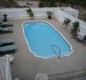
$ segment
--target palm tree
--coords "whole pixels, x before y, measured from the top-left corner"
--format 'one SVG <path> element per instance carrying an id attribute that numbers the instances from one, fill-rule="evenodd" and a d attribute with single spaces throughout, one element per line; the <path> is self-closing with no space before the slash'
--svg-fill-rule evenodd
<path id="1" fill-rule="evenodd" d="M 65 27 L 65 30 L 69 24 L 70 24 L 71 20 L 67 18 L 65 18 L 63 25 L 67 25 Z"/>
<path id="2" fill-rule="evenodd" d="M 28 10 L 27 8 L 27 12 L 29 15 L 29 17 L 33 18 L 34 15 L 30 7 Z"/>
<path id="3" fill-rule="evenodd" d="M 7 14 L 2 15 L 4 16 L 3 22 L 7 22 L 8 21 L 7 18 Z"/>
<path id="4" fill-rule="evenodd" d="M 54 14 L 53 13 L 52 11 L 47 11 L 48 19 L 52 19 L 52 16 L 50 16 Z"/>
<path id="5" fill-rule="evenodd" d="M 71 31 L 72 37 L 70 38 L 76 38 L 78 30 L 79 31 L 80 31 L 79 28 L 79 22 L 73 22 L 73 29 L 71 29 Z"/>
<path id="6" fill-rule="evenodd" d="M 73 22 L 73 26 L 72 33 L 76 33 L 77 35 L 77 31 L 79 30 L 79 22 Z"/>

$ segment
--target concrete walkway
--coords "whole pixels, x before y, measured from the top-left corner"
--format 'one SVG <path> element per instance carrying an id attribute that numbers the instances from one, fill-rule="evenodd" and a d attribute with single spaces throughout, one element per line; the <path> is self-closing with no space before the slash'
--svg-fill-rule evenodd
<path id="1" fill-rule="evenodd" d="M 61 32 L 64 36 L 69 42 L 72 46 L 73 48 L 73 52 L 70 56 L 66 56 L 61 58 L 59 62 L 55 56 L 55 58 L 45 59 L 45 60 L 41 58 L 35 57 L 29 50 L 26 42 L 24 38 L 22 28 L 22 24 L 27 21 L 30 21 L 28 20 L 10 20 L 10 22 L 12 22 L 14 26 L 12 29 L 13 29 L 13 33 L 11 34 L 6 34 L 0 35 L 0 37 L 14 38 L 13 39 L 15 40 L 15 44 L 17 49 L 16 53 L 12 55 L 15 57 L 15 64 L 12 64 L 11 66 L 13 79 L 17 77 L 21 79 L 25 79 L 28 78 L 33 77 L 38 73 L 45 73 L 49 75 L 54 74 L 66 72 L 77 70 L 84 69 L 86 69 L 86 46 L 82 46 L 84 45 L 80 43 L 73 39 L 71 39 L 71 37 L 69 29 L 64 30 L 66 29 L 55 19 L 47 20 L 49 19 L 33 19 L 36 20 L 46 21 L 50 23 Z"/>

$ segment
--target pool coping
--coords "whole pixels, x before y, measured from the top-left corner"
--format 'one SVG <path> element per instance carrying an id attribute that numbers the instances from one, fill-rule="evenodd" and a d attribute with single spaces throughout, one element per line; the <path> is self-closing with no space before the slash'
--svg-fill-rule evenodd
<path id="1" fill-rule="evenodd" d="M 34 51 L 31 50 L 29 43 L 26 38 L 24 31 L 24 24 L 31 22 L 43 22 L 49 24 L 51 26 L 52 26 L 53 29 L 60 34 L 65 41 L 68 45 L 70 47 L 70 51 L 67 55 L 61 56 L 60 55 L 60 59 L 62 57 L 69 56 L 73 51 L 72 45 L 68 42 L 68 41 L 62 34 L 59 30 L 54 27 L 51 23 L 44 21 L 37 20 L 35 21 L 27 21 L 22 24 L 22 29 L 25 40 L 31 53 L 33 53 L 36 57 L 44 59 L 55 58 L 57 58 L 57 56 L 55 57 L 45 57 L 47 58 L 40 56 L 36 55 Z M 59 59 L 58 58 L 58 60 L 59 60 Z"/>

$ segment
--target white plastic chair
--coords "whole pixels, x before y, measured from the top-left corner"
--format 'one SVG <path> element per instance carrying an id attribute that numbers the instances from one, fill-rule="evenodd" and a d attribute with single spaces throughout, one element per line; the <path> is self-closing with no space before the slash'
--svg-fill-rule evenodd
<path id="1" fill-rule="evenodd" d="M 15 78 L 14 80 L 21 80 L 19 78 Z"/>
<path id="2" fill-rule="evenodd" d="M 6 55 L 6 58 L 7 56 L 10 62 L 11 64 L 11 62 L 14 63 L 16 63 L 14 61 L 14 57 L 11 55 Z"/>
<path id="3" fill-rule="evenodd" d="M 37 73 L 35 80 L 48 80 L 48 76 L 45 74 L 41 73 Z"/>

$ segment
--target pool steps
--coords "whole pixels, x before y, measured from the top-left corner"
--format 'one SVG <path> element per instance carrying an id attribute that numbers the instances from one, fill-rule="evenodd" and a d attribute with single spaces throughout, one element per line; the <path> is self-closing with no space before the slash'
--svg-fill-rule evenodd
<path id="1" fill-rule="evenodd" d="M 59 60 L 60 60 L 61 54 L 61 50 L 59 46 L 57 45 L 51 45 L 51 47 L 54 53 L 58 59 Z M 54 49 L 56 46 L 59 50 L 58 54 Z"/>

